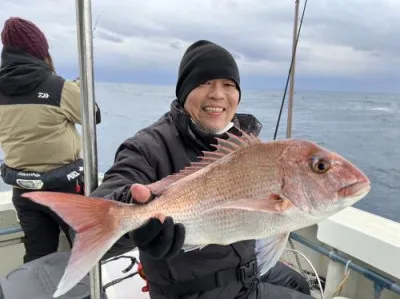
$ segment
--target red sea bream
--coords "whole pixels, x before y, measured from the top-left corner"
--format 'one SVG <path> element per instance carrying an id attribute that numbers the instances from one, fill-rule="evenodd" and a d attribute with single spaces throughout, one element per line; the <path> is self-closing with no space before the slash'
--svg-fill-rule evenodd
<path id="1" fill-rule="evenodd" d="M 77 232 L 69 263 L 54 295 L 56 297 L 66 293 L 80 281 L 121 236 L 143 224 L 151 217 L 171 216 L 175 221 L 183 224 L 186 229 L 184 250 L 199 250 L 209 244 L 219 244 L 224 245 L 247 239 L 257 239 L 258 267 L 263 274 L 274 265 L 281 255 L 290 232 L 319 222 L 353 204 L 367 195 L 370 189 L 370 181 L 364 173 L 344 158 L 310 141 L 293 139 L 268 142 L 261 142 L 257 137 L 243 133 L 241 137 L 229 134 L 229 140 L 217 139 L 216 151 L 205 152 L 199 162 L 195 162 L 180 172 L 147 186 L 158 198 L 145 205 L 132 205 L 104 199 L 52 192 L 33 192 L 23 195 L 38 203 L 47 206 L 53 210 Z"/>

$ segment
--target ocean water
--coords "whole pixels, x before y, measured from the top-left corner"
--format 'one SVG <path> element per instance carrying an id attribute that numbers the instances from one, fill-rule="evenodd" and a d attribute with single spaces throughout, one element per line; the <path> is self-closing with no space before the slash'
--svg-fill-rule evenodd
<path id="1" fill-rule="evenodd" d="M 339 153 L 353 162 L 369 176 L 372 182 L 372 189 L 368 196 L 354 206 L 358 208 L 395 221 L 400 222 L 400 95 L 386 94 L 339 93 L 327 92 L 311 92 L 299 91 L 295 93 L 294 102 L 292 138 L 304 138 L 314 141 Z M 116 149 L 120 143 L 140 129 L 152 123 L 168 110 L 171 102 L 174 98 L 174 86 L 148 86 L 128 84 L 96 83 L 96 99 L 102 111 L 102 123 L 97 126 L 98 159 L 99 171 L 104 172 L 112 165 Z M 263 123 L 262 140 L 271 140 L 273 136 L 284 91 L 265 91 L 243 90 L 239 112 L 253 114 Z M 278 139 L 284 138 L 286 133 L 287 109 L 287 98 L 279 129 Z M 0 186 L 0 191 L 9 190 L 4 184 Z"/>

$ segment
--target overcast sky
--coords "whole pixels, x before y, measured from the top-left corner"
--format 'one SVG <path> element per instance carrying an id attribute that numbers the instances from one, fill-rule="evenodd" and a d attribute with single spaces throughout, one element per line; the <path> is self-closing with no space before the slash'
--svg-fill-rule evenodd
<path id="1" fill-rule="evenodd" d="M 244 88 L 283 89 L 290 64 L 293 28 L 294 0 L 220 0 L 216 1 L 200 0 L 92 0 L 93 25 L 98 21 L 94 36 L 95 68 L 96 80 L 162 84 L 175 84 L 179 62 L 186 48 L 197 39 L 208 39 L 225 47 L 234 54 L 240 68 Z M 400 0 L 309 0 L 306 11 L 298 47 L 296 71 L 298 89 L 392 92 L 400 92 Z M 47 35 L 57 71 L 69 79 L 79 75 L 78 63 L 75 1 L 71 0 L 2 0 L 0 18 L 2 25 L 9 16 L 20 16 L 35 22 Z M 300 0 L 300 17 L 305 1 Z"/>

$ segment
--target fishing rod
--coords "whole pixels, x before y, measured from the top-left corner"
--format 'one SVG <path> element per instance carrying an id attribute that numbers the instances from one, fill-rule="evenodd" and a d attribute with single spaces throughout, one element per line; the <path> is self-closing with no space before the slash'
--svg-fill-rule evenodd
<path id="1" fill-rule="evenodd" d="M 93 26 L 92 35 L 93 37 L 93 41 L 95 38 L 95 31 L 96 31 L 99 20 L 102 13 L 104 13 L 104 10 L 102 10 L 97 17 Z"/>
<path id="2" fill-rule="evenodd" d="M 288 113 L 289 111 L 288 119 L 287 138 L 291 137 L 292 112 L 293 99 L 294 79 L 294 69 L 297 47 L 299 38 L 306 9 L 308 0 L 305 0 L 299 27 L 298 32 L 297 30 L 298 16 L 299 0 L 296 0 L 295 18 L 294 23 L 294 37 L 292 51 L 291 61 L 286 82 L 284 93 L 276 126 L 274 135 L 273 140 L 276 140 L 283 108 L 285 101 L 286 96 L 290 78 L 291 80 L 291 84 L 290 99 Z"/>

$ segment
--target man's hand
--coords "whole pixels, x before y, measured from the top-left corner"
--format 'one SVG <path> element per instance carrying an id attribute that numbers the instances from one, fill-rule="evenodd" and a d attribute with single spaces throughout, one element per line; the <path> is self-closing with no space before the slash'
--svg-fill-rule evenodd
<path id="1" fill-rule="evenodd" d="M 149 188 L 142 184 L 133 184 L 130 189 L 132 198 L 133 200 L 138 202 L 139 203 L 145 203 L 151 199 L 152 195 L 152 194 Z"/>
<path id="2" fill-rule="evenodd" d="M 144 253 L 155 259 L 169 258 L 179 253 L 183 245 L 185 237 L 185 229 L 183 225 L 179 223 L 176 225 L 171 217 L 165 217 L 161 211 L 154 217 L 150 218 L 147 222 L 129 234 L 138 248 Z M 146 203 L 151 199 L 152 195 L 151 191 L 145 185 L 139 184 L 133 184 L 131 187 L 131 195 L 133 200 L 139 203 Z"/>

